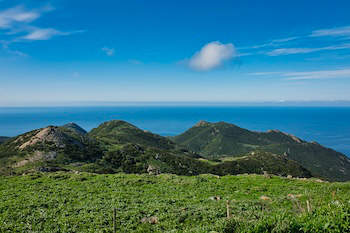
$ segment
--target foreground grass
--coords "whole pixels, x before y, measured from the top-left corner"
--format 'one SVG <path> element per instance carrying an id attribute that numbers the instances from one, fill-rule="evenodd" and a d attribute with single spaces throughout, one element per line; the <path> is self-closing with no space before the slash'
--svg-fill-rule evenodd
<path id="1" fill-rule="evenodd" d="M 113 208 L 117 208 L 117 232 L 274 232 L 350 232 L 350 183 L 320 183 L 313 180 L 298 180 L 275 177 L 269 179 L 256 175 L 227 176 L 219 178 L 215 176 L 207 175 L 188 177 L 164 174 L 159 176 L 118 174 L 112 175 L 97 175 L 85 173 L 80 174 L 64 173 L 53 173 L 49 174 L 36 174 L 14 177 L 0 177 L 0 232 L 113 232 L 112 223 L 112 216 Z M 233 217 L 227 221 L 226 214 L 226 200 L 230 200 Z M 142 218 L 156 216 L 159 223 L 153 224 L 140 222 Z M 307 210 L 306 201 L 311 202 L 311 211 Z M 259 198 L 263 195 L 271 199 L 266 201 Z M 219 196 L 221 200 L 210 200 L 214 196 Z"/>

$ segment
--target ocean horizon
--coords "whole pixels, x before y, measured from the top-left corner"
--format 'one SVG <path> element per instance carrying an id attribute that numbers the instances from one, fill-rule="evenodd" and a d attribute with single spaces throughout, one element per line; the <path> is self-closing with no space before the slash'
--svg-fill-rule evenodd
<path id="1" fill-rule="evenodd" d="M 205 120 L 211 122 L 225 121 L 250 130 L 257 131 L 266 131 L 270 129 L 277 129 L 294 135 L 308 141 L 315 141 L 325 146 L 343 153 L 349 157 L 350 153 L 350 107 L 308 107 L 252 106 L 98 106 L 69 106 L 67 107 L 0 107 L 0 136 L 14 136 L 39 128 L 45 127 L 49 125 L 61 125 L 71 122 L 75 122 L 88 131 L 106 121 L 117 119 L 127 121 L 142 129 L 165 136 L 173 136 L 181 133 L 191 127 L 200 120 Z"/>

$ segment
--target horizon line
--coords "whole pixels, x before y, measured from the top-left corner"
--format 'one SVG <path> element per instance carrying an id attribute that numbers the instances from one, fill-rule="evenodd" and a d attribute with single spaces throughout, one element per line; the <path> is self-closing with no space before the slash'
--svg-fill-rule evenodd
<path id="1" fill-rule="evenodd" d="M 267 106 L 311 106 L 319 107 L 318 106 L 330 107 L 335 106 L 339 107 L 343 106 L 350 107 L 350 100 L 288 100 L 284 101 L 79 101 L 47 102 L 38 102 L 16 103 L 0 104 L 0 108 L 23 107 L 83 107 L 124 106 Z"/>

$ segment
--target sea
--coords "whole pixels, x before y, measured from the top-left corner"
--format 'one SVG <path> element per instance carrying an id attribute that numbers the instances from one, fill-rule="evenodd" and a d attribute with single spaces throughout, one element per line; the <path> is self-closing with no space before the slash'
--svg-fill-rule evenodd
<path id="1" fill-rule="evenodd" d="M 71 122 L 76 123 L 88 131 L 102 123 L 109 120 L 118 119 L 127 121 L 142 129 L 165 136 L 171 136 L 179 134 L 188 129 L 201 120 L 205 120 L 211 122 L 225 121 L 250 130 L 257 131 L 266 131 L 270 129 L 277 129 L 294 135 L 302 139 L 309 141 L 315 141 L 325 146 L 341 152 L 350 157 L 350 107 L 268 107 L 260 106 L 256 107 L 252 106 L 90 106 L 74 107 L 71 106 L 67 107 L 0 107 L 0 136 L 15 136 L 32 130 L 50 125 L 62 125 Z"/>

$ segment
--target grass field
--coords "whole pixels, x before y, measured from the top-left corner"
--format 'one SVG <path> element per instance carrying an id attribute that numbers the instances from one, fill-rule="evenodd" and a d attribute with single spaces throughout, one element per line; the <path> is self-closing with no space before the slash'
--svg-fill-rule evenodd
<path id="1" fill-rule="evenodd" d="M 315 180 L 302 180 L 274 177 L 267 179 L 260 175 L 245 175 L 220 177 L 209 175 L 204 175 L 188 177 L 164 174 L 158 176 L 117 174 L 111 175 L 99 175 L 84 173 L 78 174 L 58 172 L 60 173 L 35 174 L 13 177 L 0 177 L 0 232 L 113 232 L 113 223 L 112 219 L 113 207 L 118 211 L 116 220 L 117 232 L 350 232 L 350 183 L 322 183 Z M 226 205 L 226 200 L 230 200 L 231 218 L 227 220 Z M 306 200 L 310 203 L 308 211 Z"/>

